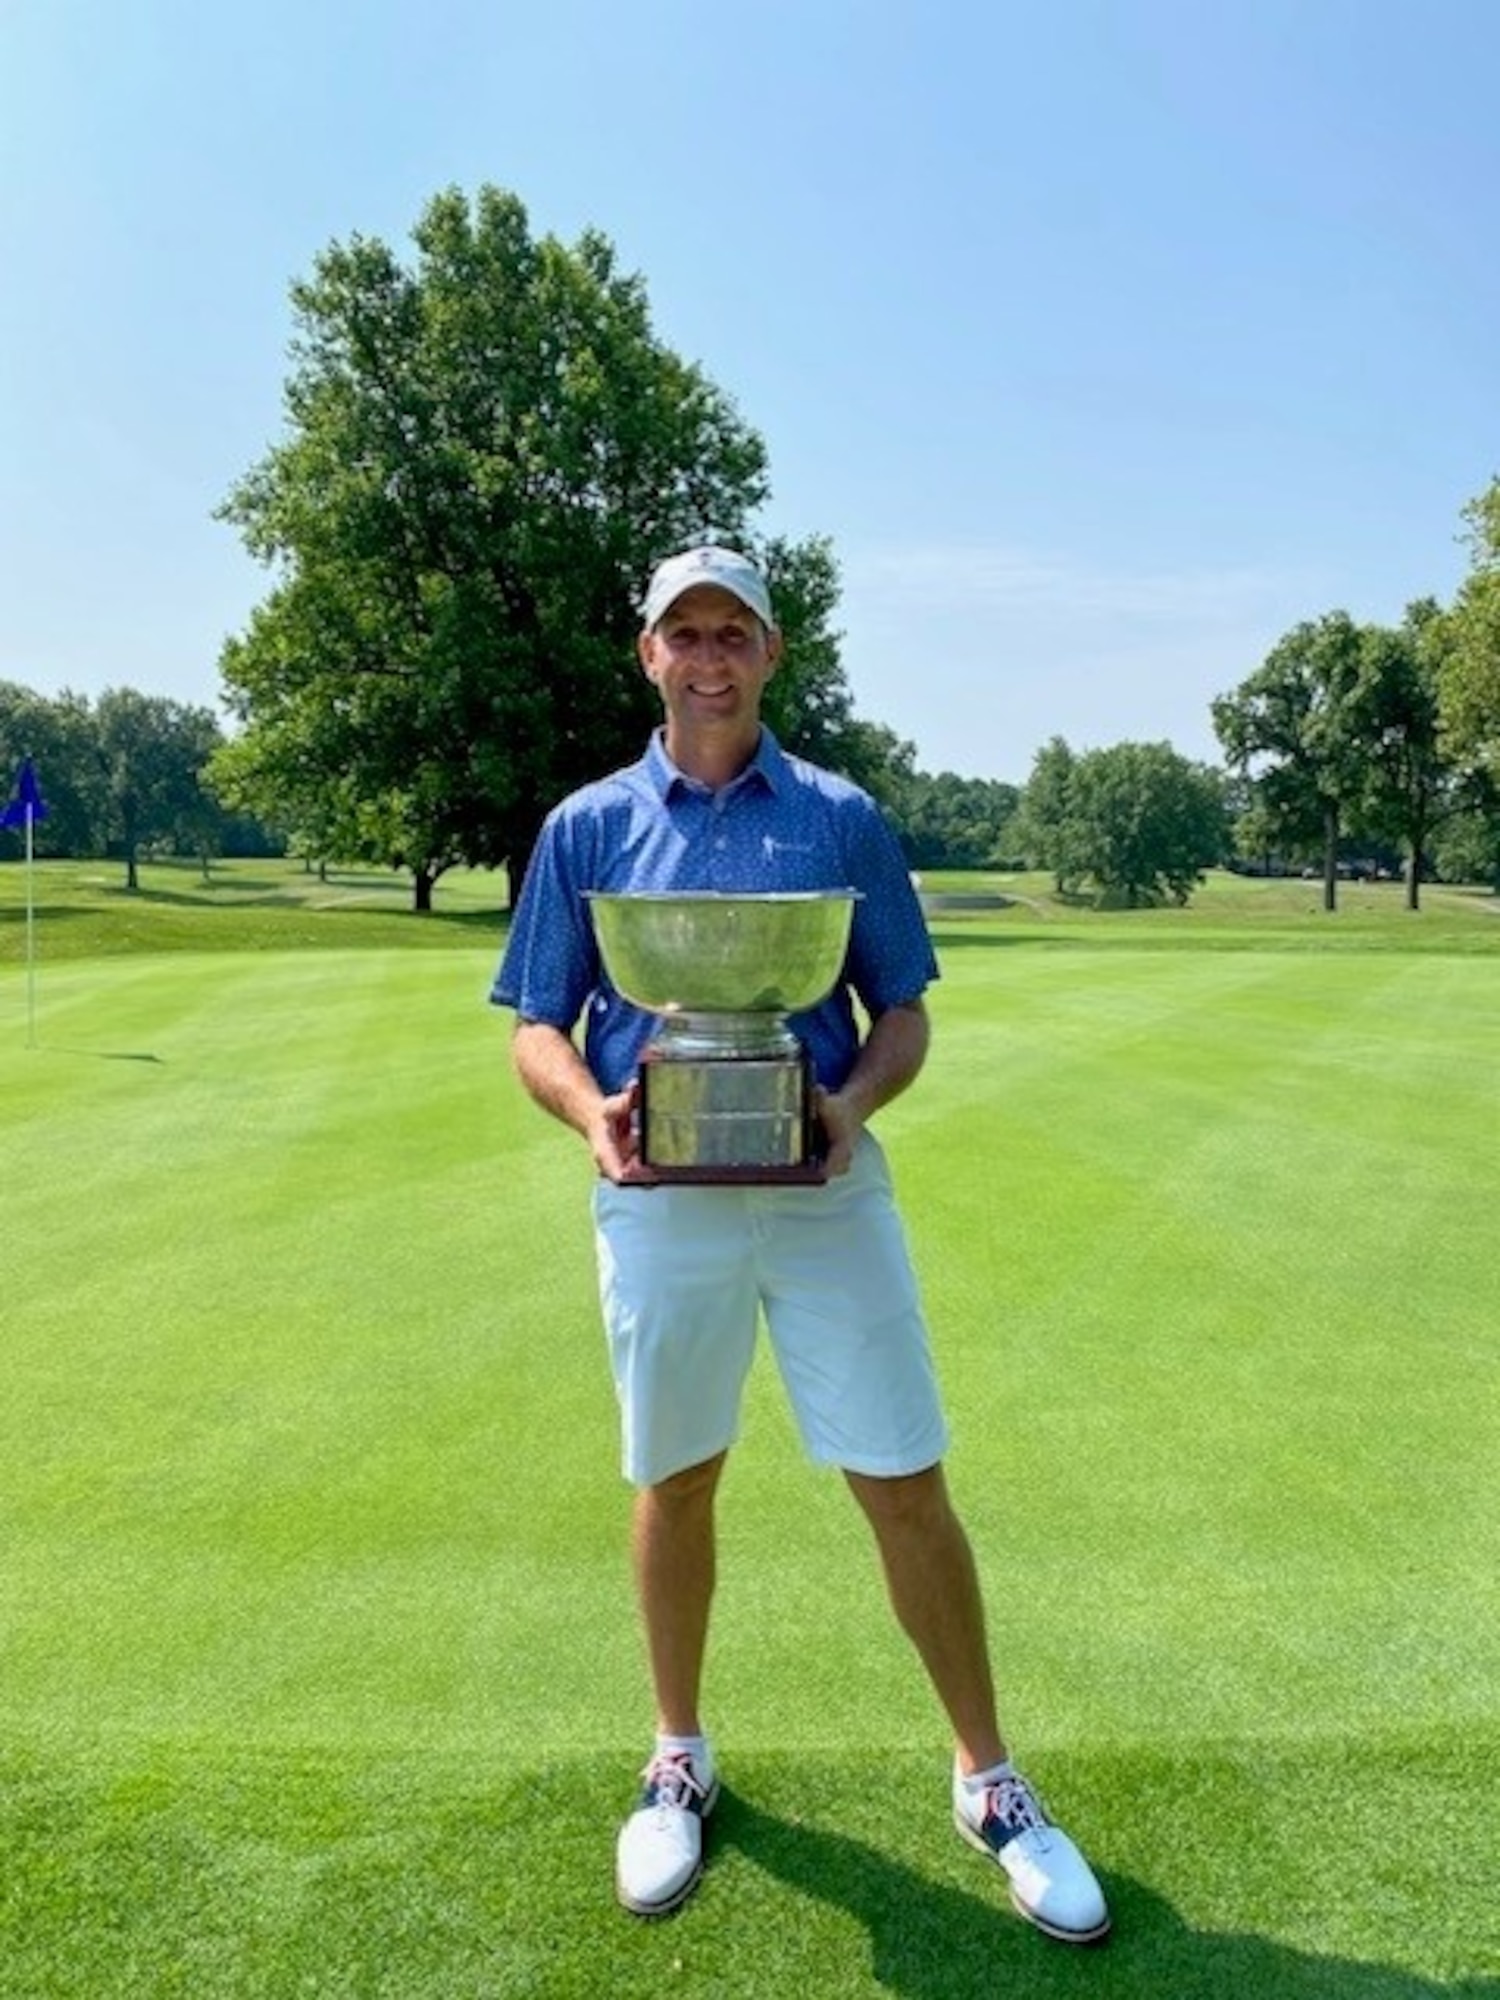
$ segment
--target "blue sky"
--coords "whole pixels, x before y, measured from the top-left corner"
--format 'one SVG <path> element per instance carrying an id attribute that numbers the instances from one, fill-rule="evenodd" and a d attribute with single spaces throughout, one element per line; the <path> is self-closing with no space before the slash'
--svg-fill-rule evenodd
<path id="1" fill-rule="evenodd" d="M 1450 596 L 1466 570 L 1459 510 L 1500 472 L 1500 264 L 1493 247 L 1500 188 L 1500 10 L 1488 0 L 994 0 L 989 6 L 777 0 L 731 11 L 657 0 L 261 2 L 252 9 L 168 0 L 5 0 L 0 43 L 0 677 L 46 692 L 125 686 L 217 706 L 219 650 L 269 584 L 211 510 L 280 432 L 289 287 L 328 242 L 360 232 L 400 244 L 435 191 L 494 182 L 521 195 L 537 233 L 600 228 L 647 283 L 658 333 L 729 392 L 768 444 L 774 489 L 765 531 L 830 535 L 842 569 L 846 668 L 858 711 L 914 740 L 922 768 L 1023 781 L 1038 747 L 1059 733 L 1077 749 L 1156 739 L 1216 761 L 1207 703 L 1251 672 L 1288 626 L 1334 608 L 1389 622 L 1417 595 Z"/>

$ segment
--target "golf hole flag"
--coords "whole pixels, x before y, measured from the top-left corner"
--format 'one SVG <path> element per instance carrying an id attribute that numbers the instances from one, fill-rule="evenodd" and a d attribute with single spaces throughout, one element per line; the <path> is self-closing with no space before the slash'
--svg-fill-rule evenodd
<path id="1" fill-rule="evenodd" d="M 28 756 L 23 759 L 17 776 L 15 794 L 0 813 L 0 827 L 23 829 L 25 834 L 27 1042 L 30 1047 L 35 1044 L 35 916 L 33 874 L 33 829 L 36 822 L 47 817 L 47 808 L 40 792 L 32 759 Z"/>
<path id="2" fill-rule="evenodd" d="M 32 759 L 28 757 L 22 761 L 16 780 L 15 793 L 0 815 L 0 826 L 20 829 L 45 818 L 48 810 L 40 792 Z"/>

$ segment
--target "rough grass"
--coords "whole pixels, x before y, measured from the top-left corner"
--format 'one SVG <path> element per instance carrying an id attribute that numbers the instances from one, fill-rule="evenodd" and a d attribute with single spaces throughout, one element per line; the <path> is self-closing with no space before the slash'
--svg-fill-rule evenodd
<path id="1" fill-rule="evenodd" d="M 730 1785 L 701 1895 L 671 1923 L 632 1924 L 611 1904 L 610 1843 L 644 1744 L 645 1700 L 623 1560 L 625 1505 L 595 1314 L 580 1149 L 518 1099 L 484 995 L 497 942 L 496 877 L 441 883 L 436 917 L 411 917 L 399 881 L 306 882 L 292 870 L 148 873 L 144 900 L 41 868 L 37 1046 L 26 1048 L 17 930 L 0 926 L 0 1127 L 10 1174 L 0 1220 L 7 1377 L 0 1422 L 0 1996 L 129 1996 L 776 1995 L 1302 1995 L 1341 2000 L 1494 1993 L 1500 1962 L 1489 1881 L 1500 1764 L 1495 1215 L 1500 1188 L 1500 928 L 1482 896 L 1434 895 L 1414 918 L 1383 888 L 1329 920 L 1295 902 L 1307 885 L 1214 883 L 1190 911 L 1112 917 L 1048 905 L 940 921 L 935 1053 L 920 1086 L 884 1114 L 955 1423 L 951 1473 L 980 1556 L 1017 1748 L 1106 1874 L 1120 1929 L 1107 1951 L 1074 1957 L 1029 1933 L 946 1823 L 944 1738 L 838 1483 L 802 1465 L 772 1375 L 758 1370 L 723 1505 L 723 1579 L 708 1697 Z"/>

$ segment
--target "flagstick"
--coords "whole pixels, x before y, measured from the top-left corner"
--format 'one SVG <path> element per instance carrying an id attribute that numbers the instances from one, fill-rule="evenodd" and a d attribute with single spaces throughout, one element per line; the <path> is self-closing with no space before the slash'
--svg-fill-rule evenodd
<path id="1" fill-rule="evenodd" d="M 35 972 L 33 871 L 34 851 L 33 831 L 34 814 L 29 804 L 26 809 L 26 931 L 28 1027 L 27 1036 L 27 1048 L 35 1047 Z"/>

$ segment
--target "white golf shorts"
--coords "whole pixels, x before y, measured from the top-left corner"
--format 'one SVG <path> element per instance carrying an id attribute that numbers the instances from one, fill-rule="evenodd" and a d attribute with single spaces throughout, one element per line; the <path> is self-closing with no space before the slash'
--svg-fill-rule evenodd
<path id="1" fill-rule="evenodd" d="M 738 1437 L 741 1401 L 762 1317 L 807 1452 L 816 1461 L 879 1477 L 921 1472 L 944 1456 L 948 1435 L 932 1367 L 927 1330 L 883 1151 L 871 1134 L 863 1133 L 850 1172 L 820 1187 L 622 1187 L 600 1180 L 593 1197 L 601 1301 L 621 1415 L 623 1471 L 637 1485 L 650 1485 L 726 1450 Z"/>

